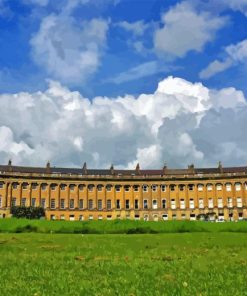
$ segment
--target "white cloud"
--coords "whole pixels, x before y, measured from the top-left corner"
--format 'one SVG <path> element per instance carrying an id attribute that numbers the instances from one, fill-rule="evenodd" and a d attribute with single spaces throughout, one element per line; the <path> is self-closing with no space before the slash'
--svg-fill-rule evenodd
<path id="1" fill-rule="evenodd" d="M 244 165 L 247 161 L 247 139 L 242 135 L 247 123 L 247 106 L 245 98 L 242 92 L 232 88 L 217 90 L 208 89 L 200 83 L 194 83 L 178 78 L 168 77 L 159 83 L 157 90 L 151 94 L 142 94 L 136 97 L 129 95 L 115 98 L 97 97 L 91 101 L 83 97 L 80 93 L 71 91 L 57 82 L 50 81 L 48 89 L 44 92 L 8 94 L 0 94 L 0 101 L 1 114 L 0 121 L 0 163 L 6 163 L 10 157 L 14 164 L 31 165 L 45 165 L 47 160 L 51 160 L 52 165 L 73 166 L 81 167 L 86 160 L 89 167 L 109 167 L 112 162 L 119 167 L 134 167 L 138 161 L 142 167 L 162 167 L 165 160 L 171 166 L 184 167 L 193 162 L 198 166 L 216 165 L 218 160 L 222 160 L 225 165 Z"/>
<path id="2" fill-rule="evenodd" d="M 81 83 L 85 83 L 90 76 L 95 73 L 100 65 L 100 60 L 104 50 L 106 42 L 106 36 L 108 28 L 108 21 L 101 19 L 93 19 L 89 21 L 84 21 L 79 24 L 75 22 L 74 18 L 65 14 L 57 15 L 53 14 L 44 18 L 41 23 L 39 30 L 33 37 L 31 40 L 32 52 L 32 56 L 35 62 L 46 71 L 49 76 L 53 78 L 58 79 L 63 82 L 76 85 Z"/>
<path id="3" fill-rule="evenodd" d="M 200 78 L 203 79 L 207 79 L 211 77 L 232 67 L 242 63 L 246 63 L 247 59 L 247 39 L 244 40 L 235 44 L 231 44 L 224 48 L 224 55 L 226 56 L 224 60 L 220 61 L 216 60 L 212 62 L 204 69 L 199 73 Z"/>
<path id="4" fill-rule="evenodd" d="M 42 6 L 46 6 L 49 2 L 49 0 L 21 0 L 25 3 L 28 4 L 32 4 Z"/>
<path id="5" fill-rule="evenodd" d="M 107 79 L 103 82 L 112 82 L 116 84 L 120 84 L 126 82 L 140 79 L 141 78 L 151 76 L 158 73 L 170 71 L 170 70 L 176 68 L 171 66 L 165 65 L 163 65 L 157 61 L 149 61 L 134 67 L 126 71 L 121 73 L 114 77 L 109 79 Z"/>
<path id="6" fill-rule="evenodd" d="M 202 51 L 206 43 L 213 40 L 217 31 L 225 24 L 227 19 L 223 17 L 217 17 L 212 15 L 207 12 L 197 12 L 193 7 L 193 6 L 186 2 L 181 2 L 162 15 L 162 27 L 156 30 L 154 36 L 154 47 L 157 53 L 170 55 L 172 57 L 184 57 L 190 50 L 198 51 Z"/>
<path id="7" fill-rule="evenodd" d="M 147 28 L 149 27 L 149 24 L 145 24 L 143 20 L 140 20 L 132 23 L 125 21 L 123 21 L 116 23 L 116 25 L 125 30 L 132 33 L 136 36 L 142 36 Z"/>

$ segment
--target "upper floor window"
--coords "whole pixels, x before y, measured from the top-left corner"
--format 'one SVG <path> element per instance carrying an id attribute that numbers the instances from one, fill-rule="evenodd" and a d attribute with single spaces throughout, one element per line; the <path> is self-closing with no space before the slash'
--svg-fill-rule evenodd
<path id="1" fill-rule="evenodd" d="M 209 208 L 213 208 L 214 207 L 213 200 L 214 199 L 210 198 L 208 200 L 208 206 Z"/>
<path id="2" fill-rule="evenodd" d="M 176 209 L 176 203 L 175 199 L 171 199 L 171 209 Z"/>
<path id="3" fill-rule="evenodd" d="M 231 191 L 231 183 L 226 183 L 226 191 Z"/>
<path id="4" fill-rule="evenodd" d="M 17 204 L 16 201 L 17 199 L 14 197 L 12 197 L 11 204 L 14 208 Z"/>
<path id="5" fill-rule="evenodd" d="M 204 202 L 203 198 L 200 198 L 199 201 L 199 207 L 200 209 L 204 208 Z"/>
<path id="6" fill-rule="evenodd" d="M 190 209 L 194 209 L 195 205 L 194 203 L 194 199 L 190 199 L 189 206 L 190 204 Z"/>
<path id="7" fill-rule="evenodd" d="M 185 201 L 186 200 L 182 199 L 180 201 L 180 207 L 181 209 L 185 209 Z"/>
<path id="8" fill-rule="evenodd" d="M 153 192 L 156 192 L 157 190 L 157 185 L 154 185 L 154 183 L 151 187 Z"/>
<path id="9" fill-rule="evenodd" d="M 111 205 L 111 200 L 109 198 L 107 201 L 107 210 L 111 210 L 112 206 Z"/>
<path id="10" fill-rule="evenodd" d="M 170 186 L 170 191 L 175 191 L 175 186 L 176 185 L 172 184 Z"/>
<path id="11" fill-rule="evenodd" d="M 60 188 L 63 192 L 66 188 L 66 184 L 61 184 L 60 187 Z"/>
<path id="12" fill-rule="evenodd" d="M 103 189 L 103 185 L 99 184 L 98 186 L 97 184 L 97 188 L 98 192 L 101 192 Z"/>
<path id="13" fill-rule="evenodd" d="M 46 190 L 47 186 L 47 184 L 43 183 L 41 185 L 41 189 L 42 191 Z"/>
<path id="14" fill-rule="evenodd" d="M 218 198 L 218 206 L 219 208 L 223 208 L 223 202 L 222 198 Z"/>
<path id="15" fill-rule="evenodd" d="M 222 189 L 222 184 L 216 184 L 216 189 L 217 191 L 221 191 Z"/>
<path id="16" fill-rule="evenodd" d="M 139 186 L 138 185 L 134 185 L 133 188 L 134 191 L 137 192 L 139 191 Z"/>
<path id="17" fill-rule="evenodd" d="M 79 191 L 83 191 L 84 185 L 82 184 L 80 184 L 78 185 Z"/>
<path id="18" fill-rule="evenodd" d="M 0 188 L 1 190 L 4 186 L 4 182 L 0 182 Z"/>
<path id="19" fill-rule="evenodd" d="M 162 184 L 161 187 L 161 191 L 164 192 L 166 191 L 166 185 Z"/>
<path id="20" fill-rule="evenodd" d="M 94 189 L 94 185 L 93 184 L 89 184 L 88 186 L 88 190 L 89 192 L 93 192 Z"/>
<path id="21" fill-rule="evenodd" d="M 23 183 L 22 185 L 22 189 L 26 190 L 27 188 L 28 190 L 28 183 Z"/>
<path id="22" fill-rule="evenodd" d="M 79 209 L 83 209 L 84 208 L 84 204 L 83 199 L 80 199 L 79 202 Z"/>
<path id="23" fill-rule="evenodd" d="M 69 204 L 70 209 L 74 209 L 74 199 L 70 199 Z"/>
<path id="24" fill-rule="evenodd" d="M 118 198 L 116 201 L 116 208 L 118 209 L 122 208 L 120 206 L 120 200 Z"/>
<path id="25" fill-rule="evenodd" d="M 43 198 L 41 200 L 41 207 L 44 208 L 46 207 L 46 200 L 47 199 Z"/>
<path id="26" fill-rule="evenodd" d="M 129 185 L 125 185 L 124 188 L 125 191 L 128 192 L 130 191 L 130 186 Z"/>
<path id="27" fill-rule="evenodd" d="M 162 208 L 165 209 L 166 207 L 166 199 L 162 199 Z"/>
<path id="28" fill-rule="evenodd" d="M 75 189 L 75 185 L 74 184 L 70 184 L 69 187 L 70 191 L 74 191 Z"/>
<path id="29" fill-rule="evenodd" d="M 157 209 L 158 207 L 158 203 L 156 199 L 152 200 L 152 207 L 153 209 Z"/>
<path id="30" fill-rule="evenodd" d="M 50 187 L 52 191 L 56 190 L 56 186 L 58 185 L 55 184 L 51 184 Z"/>
<path id="31" fill-rule="evenodd" d="M 91 199 L 89 199 L 88 206 L 89 210 L 92 210 L 93 208 L 93 200 Z"/>
<path id="32" fill-rule="evenodd" d="M 17 189 L 18 187 L 18 183 L 16 182 L 15 181 L 12 185 L 13 190 L 14 189 Z"/>
<path id="33" fill-rule="evenodd" d="M 128 209 L 130 208 L 130 202 L 127 198 L 125 201 L 125 208 Z"/>
<path id="34" fill-rule="evenodd" d="M 36 183 L 32 183 L 31 186 L 32 190 L 36 190 L 38 186 L 38 184 Z"/>
<path id="35" fill-rule="evenodd" d="M 110 192 L 112 188 L 112 185 L 108 184 L 106 186 L 106 191 Z"/>
<path id="36" fill-rule="evenodd" d="M 102 205 L 102 199 L 98 199 L 98 210 L 102 210 L 103 206 Z"/>
<path id="37" fill-rule="evenodd" d="M 192 191 L 194 190 L 194 185 L 193 184 L 189 184 L 188 187 L 189 190 Z"/>
<path id="38" fill-rule="evenodd" d="M 21 206 L 24 207 L 26 206 L 26 198 L 21 198 Z"/>
<path id="39" fill-rule="evenodd" d="M 137 209 L 139 208 L 139 203 L 138 199 L 135 199 L 134 204 L 134 208 Z"/>
<path id="40" fill-rule="evenodd" d="M 2 208 L 2 196 L 0 196 L 0 208 Z"/>
<path id="41" fill-rule="evenodd" d="M 121 186 L 120 185 L 116 185 L 115 188 L 116 192 L 120 192 L 121 190 Z"/>
<path id="42" fill-rule="evenodd" d="M 227 203 L 228 207 L 233 207 L 233 201 L 231 197 L 228 197 L 227 199 Z"/>
<path id="43" fill-rule="evenodd" d="M 143 188 L 143 192 L 148 192 L 148 185 L 145 184 L 141 187 Z"/>
<path id="44" fill-rule="evenodd" d="M 207 184 L 207 191 L 212 191 L 213 189 L 213 185 L 211 184 Z"/>
<path id="45" fill-rule="evenodd" d="M 241 191 L 241 183 L 236 183 L 235 186 L 235 190 L 237 191 Z"/>
<path id="46" fill-rule="evenodd" d="M 65 199 L 61 199 L 60 202 L 60 207 L 61 209 L 65 209 Z"/>
<path id="47" fill-rule="evenodd" d="M 242 198 L 241 197 L 237 197 L 237 207 L 242 207 Z"/>
<path id="48" fill-rule="evenodd" d="M 34 207 L 36 206 L 36 198 L 32 198 L 31 201 L 31 206 Z"/>
<path id="49" fill-rule="evenodd" d="M 199 192 L 203 191 L 203 185 L 202 184 L 198 184 L 198 191 L 201 191 Z"/>
<path id="50" fill-rule="evenodd" d="M 148 209 L 148 200 L 144 199 L 143 202 L 143 207 L 144 209 Z"/>
<path id="51" fill-rule="evenodd" d="M 51 209 L 55 209 L 56 207 L 56 203 L 55 199 L 51 199 L 50 207 Z"/>

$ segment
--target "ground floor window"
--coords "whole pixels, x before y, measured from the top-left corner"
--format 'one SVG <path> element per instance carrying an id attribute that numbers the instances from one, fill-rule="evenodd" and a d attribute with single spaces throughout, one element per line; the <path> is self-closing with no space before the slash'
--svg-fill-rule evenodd
<path id="1" fill-rule="evenodd" d="M 162 217 L 162 219 L 166 221 L 167 219 L 168 221 L 168 214 L 163 214 Z"/>

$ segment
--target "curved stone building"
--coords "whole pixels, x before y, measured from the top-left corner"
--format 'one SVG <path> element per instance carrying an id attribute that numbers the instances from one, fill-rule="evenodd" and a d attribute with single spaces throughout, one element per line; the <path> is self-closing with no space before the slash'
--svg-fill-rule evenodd
<path id="1" fill-rule="evenodd" d="M 209 219 L 226 220 L 241 220 L 247 217 L 247 167 L 222 167 L 221 163 L 215 168 L 195 168 L 192 164 L 186 169 L 172 169 L 165 167 L 159 170 L 141 170 L 138 164 L 134 170 L 116 170 L 112 165 L 110 169 L 87 169 L 86 163 L 82 168 L 63 168 L 51 167 L 49 162 L 46 167 L 31 167 L 15 166 L 9 161 L 8 165 L 0 165 L 0 217 L 10 217 L 10 206 L 40 206 L 44 207 L 47 219 L 84 220 L 117 219 L 171 220 L 193 220 L 206 215 Z"/>

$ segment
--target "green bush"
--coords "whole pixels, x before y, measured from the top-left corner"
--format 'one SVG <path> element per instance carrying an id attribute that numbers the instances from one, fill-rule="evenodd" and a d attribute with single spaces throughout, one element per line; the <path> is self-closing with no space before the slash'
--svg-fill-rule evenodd
<path id="1" fill-rule="evenodd" d="M 35 219 L 40 219 L 40 218 L 45 216 L 45 212 L 43 208 L 41 207 L 27 207 L 19 206 L 15 206 L 11 208 L 11 213 L 13 217 L 18 218 Z"/>

